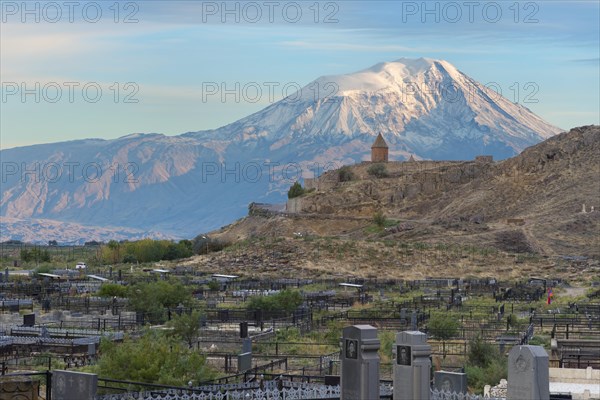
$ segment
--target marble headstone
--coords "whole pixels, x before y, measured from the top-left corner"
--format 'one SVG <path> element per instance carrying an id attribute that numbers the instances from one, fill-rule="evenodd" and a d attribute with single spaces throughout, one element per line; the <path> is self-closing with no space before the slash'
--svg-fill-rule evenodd
<path id="1" fill-rule="evenodd" d="M 424 400 L 429 400 L 430 396 L 430 383 L 431 363 L 430 358 L 431 350 L 431 346 L 427 344 L 427 335 L 418 331 L 406 331 L 397 333 L 396 337 L 394 370 L 393 398 L 396 400 L 411 400 L 415 399 Z"/>
<path id="2" fill-rule="evenodd" d="M 508 362 L 508 377 L 507 400 L 549 400 L 550 396 L 549 391 L 549 357 L 542 346 L 522 345 L 524 346 L 514 346 L 509 353 Z"/>
<path id="3" fill-rule="evenodd" d="M 96 396 L 98 378 L 97 375 L 93 374 L 77 372 L 54 370 L 52 373 L 52 400 L 94 400 Z"/>
<path id="4" fill-rule="evenodd" d="M 341 400 L 352 400 L 375 399 L 379 399 L 379 365 L 380 361 L 378 353 L 380 346 L 380 342 L 377 336 L 377 329 L 369 325 L 355 325 L 344 328 L 340 344 L 341 378 L 340 376 L 341 394 Z"/>

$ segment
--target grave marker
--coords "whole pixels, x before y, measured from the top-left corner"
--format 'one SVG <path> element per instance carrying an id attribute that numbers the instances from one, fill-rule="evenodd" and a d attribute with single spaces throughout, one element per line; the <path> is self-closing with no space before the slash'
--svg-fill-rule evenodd
<path id="1" fill-rule="evenodd" d="M 446 392 L 455 393 L 467 393 L 467 375 L 464 373 L 460 373 L 444 371 L 434 371 L 434 386 L 437 390 Z"/>
<path id="2" fill-rule="evenodd" d="M 98 378 L 97 375 L 93 374 L 77 372 L 54 370 L 52 373 L 52 400 L 94 400 L 96 396 Z"/>
<path id="3" fill-rule="evenodd" d="M 248 370 L 252 368 L 252 353 L 248 352 L 246 353 L 242 353 L 238 355 L 238 372 L 243 372 Z"/>
<path id="4" fill-rule="evenodd" d="M 543 347 L 539 346 L 523 345 L 525 346 L 514 346 L 509 353 L 508 362 L 508 379 L 507 400 L 549 400 L 550 396 L 549 391 L 549 357 Z"/>
<path id="5" fill-rule="evenodd" d="M 429 357 L 431 353 L 431 346 L 427 344 L 427 335 L 418 331 L 407 331 L 397 333 L 396 340 L 394 372 L 393 398 L 397 400 L 411 400 L 415 399 L 424 400 L 429 400 L 430 396 L 430 382 L 431 362 Z"/>
<path id="6" fill-rule="evenodd" d="M 23 315 L 23 326 L 28 327 L 34 327 L 35 325 L 35 314 L 33 313 L 29 314 L 27 314 Z"/>
<path id="7" fill-rule="evenodd" d="M 341 374 L 340 378 L 341 386 L 341 400 L 350 400 L 379 399 L 379 356 L 377 352 L 380 346 L 380 343 L 377 337 L 377 329 L 369 325 L 353 325 L 355 326 L 344 327 L 340 345 L 341 349 Z"/>

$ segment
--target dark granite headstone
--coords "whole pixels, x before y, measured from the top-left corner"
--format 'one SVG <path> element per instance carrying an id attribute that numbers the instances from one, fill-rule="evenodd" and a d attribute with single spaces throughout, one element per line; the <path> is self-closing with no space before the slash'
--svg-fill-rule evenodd
<path id="1" fill-rule="evenodd" d="M 98 378 L 97 375 L 93 374 L 77 372 L 54 370 L 52 373 L 52 400 L 94 400 L 96 396 Z"/>
<path id="2" fill-rule="evenodd" d="M 434 386 L 437 390 L 446 392 L 455 393 L 467 393 L 467 377 L 465 373 L 461 373 L 442 371 L 434 371 Z"/>
<path id="3" fill-rule="evenodd" d="M 340 376 L 336 375 L 325 375 L 324 380 L 324 384 L 327 386 L 336 386 L 340 385 Z"/>
<path id="4" fill-rule="evenodd" d="M 28 327 L 34 327 L 35 325 L 35 314 L 31 313 L 33 314 L 27 314 L 23 315 L 23 326 Z"/>

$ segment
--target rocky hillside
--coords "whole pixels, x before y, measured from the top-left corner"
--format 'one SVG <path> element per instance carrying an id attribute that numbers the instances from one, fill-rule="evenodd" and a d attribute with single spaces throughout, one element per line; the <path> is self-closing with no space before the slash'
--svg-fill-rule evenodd
<path id="1" fill-rule="evenodd" d="M 388 229 L 375 235 L 398 240 L 410 240 L 491 246 L 508 252 L 533 253 L 551 256 L 600 256 L 600 126 L 586 126 L 558 135 L 527 149 L 518 156 L 499 162 L 474 161 L 458 162 L 398 162 L 385 164 L 384 177 L 376 177 L 369 173 L 372 163 L 362 163 L 350 167 L 342 173 L 350 181 L 340 182 L 340 170 L 325 173 L 315 184 L 316 190 L 292 201 L 292 206 L 299 212 L 293 217 L 302 223 L 293 223 L 289 228 L 316 234 L 339 235 L 360 238 L 374 235 L 368 227 L 375 212 L 382 211 L 389 221 L 396 220 Z M 243 221 L 221 232 L 232 238 L 243 237 L 249 232 L 260 235 L 270 231 L 259 221 Z M 581 212 L 584 204 L 587 212 Z"/>

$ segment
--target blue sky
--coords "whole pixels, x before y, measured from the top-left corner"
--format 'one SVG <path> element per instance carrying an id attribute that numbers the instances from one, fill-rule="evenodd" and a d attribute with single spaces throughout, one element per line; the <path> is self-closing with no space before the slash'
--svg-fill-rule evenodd
<path id="1" fill-rule="evenodd" d="M 63 2 L 1 1 L 0 50 L 1 95 L 0 104 L 0 148 L 94 137 L 113 138 L 137 132 L 154 132 L 172 135 L 222 126 L 267 106 L 284 95 L 283 87 L 303 86 L 319 76 L 353 72 L 383 61 L 423 57 L 444 59 L 483 84 L 494 82 L 508 99 L 521 102 L 547 121 L 564 129 L 580 125 L 600 123 L 600 6 L 598 1 L 307 1 L 203 2 L 199 1 L 75 2 L 69 7 Z M 222 88 L 233 91 L 222 99 Z M 273 88 L 274 99 L 269 97 L 269 88 Z M 207 92 L 218 86 L 216 94 Z"/>

